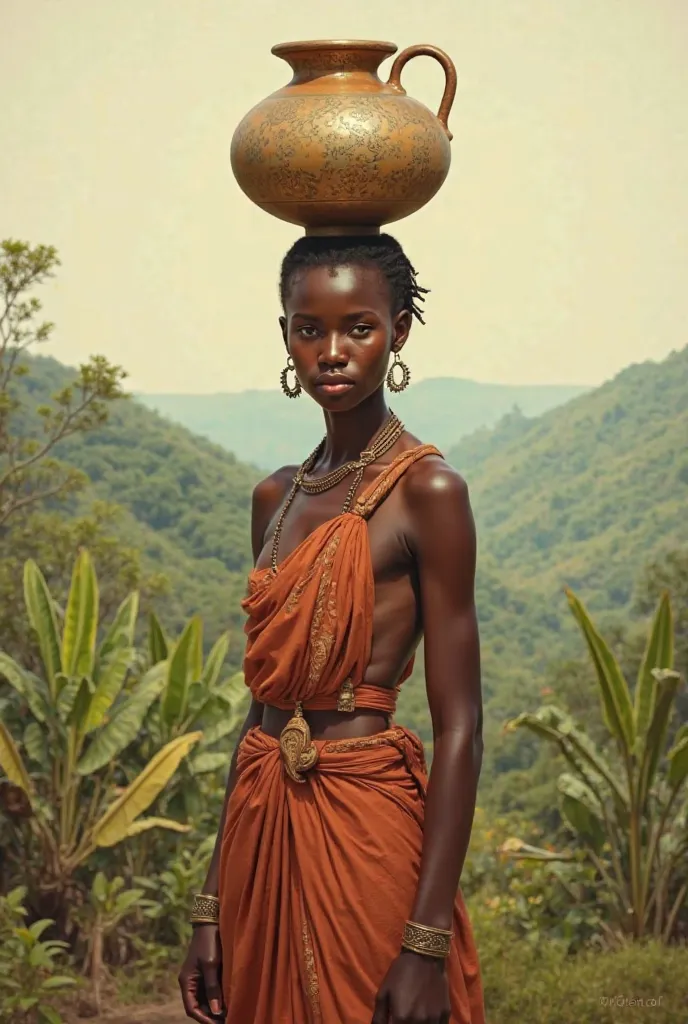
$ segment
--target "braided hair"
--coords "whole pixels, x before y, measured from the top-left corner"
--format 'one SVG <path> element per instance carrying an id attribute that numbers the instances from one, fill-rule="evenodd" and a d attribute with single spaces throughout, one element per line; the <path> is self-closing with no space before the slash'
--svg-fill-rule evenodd
<path id="1" fill-rule="evenodd" d="M 315 267 L 335 268 L 350 265 L 365 265 L 377 268 L 387 280 L 391 296 L 393 316 L 406 309 L 421 323 L 425 323 L 420 306 L 429 290 L 419 286 L 416 280 L 416 271 L 397 240 L 387 234 L 376 236 L 305 236 L 297 240 L 284 257 L 281 268 L 279 289 L 283 309 L 294 277 L 305 271 Z"/>

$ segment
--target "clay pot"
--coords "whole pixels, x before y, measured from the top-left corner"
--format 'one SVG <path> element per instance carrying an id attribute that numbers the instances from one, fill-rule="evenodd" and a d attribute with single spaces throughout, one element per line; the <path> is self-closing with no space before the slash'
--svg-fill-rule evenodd
<path id="1" fill-rule="evenodd" d="M 386 84 L 376 74 L 382 61 L 396 52 L 396 45 L 386 42 L 337 40 L 284 43 L 273 47 L 272 53 L 288 62 L 294 73 L 290 83 L 255 106 L 237 126 L 231 145 L 232 169 L 242 190 L 259 207 L 278 218 L 303 226 L 308 234 L 371 234 L 379 232 L 381 225 L 401 219 L 420 209 L 436 194 L 447 176 L 451 160 L 447 119 L 456 93 L 456 70 L 450 58 L 435 46 L 417 45 L 404 50 L 395 60 Z M 399 78 L 407 61 L 421 55 L 433 56 L 443 66 L 447 82 L 437 116 L 405 93 Z"/>

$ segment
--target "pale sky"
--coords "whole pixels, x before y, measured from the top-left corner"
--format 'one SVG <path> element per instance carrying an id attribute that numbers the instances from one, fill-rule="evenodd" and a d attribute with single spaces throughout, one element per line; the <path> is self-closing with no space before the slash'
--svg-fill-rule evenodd
<path id="1" fill-rule="evenodd" d="M 400 46 L 429 41 L 449 51 L 459 70 L 459 90 L 452 118 L 454 165 L 436 200 L 413 217 L 392 227 L 429 287 L 426 328 L 415 330 L 405 353 L 415 379 L 448 375 L 508 383 L 601 382 L 632 361 L 661 357 L 688 342 L 688 0 L 291 0 L 0 0 L 0 236 L 55 244 L 64 263 L 57 279 L 43 294 L 47 313 L 59 326 L 49 352 L 68 362 L 99 352 L 126 367 L 137 390 L 203 392 L 275 386 L 285 358 L 276 326 L 278 261 L 299 232 L 255 208 L 235 186 L 228 152 L 234 127 L 248 109 L 290 78 L 287 66 L 269 53 L 275 42 L 305 38 L 388 38 Z M 442 89 L 442 72 L 432 61 L 418 59 L 403 72 L 406 91 L 436 110 Z"/>

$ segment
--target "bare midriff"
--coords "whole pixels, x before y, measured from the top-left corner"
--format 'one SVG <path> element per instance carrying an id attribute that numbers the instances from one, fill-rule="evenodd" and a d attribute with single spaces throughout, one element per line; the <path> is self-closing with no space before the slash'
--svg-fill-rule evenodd
<path id="1" fill-rule="evenodd" d="M 335 710 L 303 712 L 309 725 L 313 739 L 325 739 L 329 740 L 365 737 L 387 730 L 390 725 L 390 716 L 369 709 L 361 708 L 347 714 Z M 282 731 L 293 716 L 293 712 L 266 705 L 263 712 L 262 731 L 275 738 L 279 738 Z"/>

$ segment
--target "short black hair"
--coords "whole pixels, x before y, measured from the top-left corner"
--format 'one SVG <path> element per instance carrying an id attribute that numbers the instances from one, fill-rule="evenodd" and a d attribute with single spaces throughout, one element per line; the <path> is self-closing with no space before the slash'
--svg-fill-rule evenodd
<path id="1" fill-rule="evenodd" d="M 294 277 L 308 269 L 321 266 L 333 268 L 348 265 L 368 265 L 376 267 L 386 279 L 389 287 L 394 316 L 403 310 L 410 312 L 420 323 L 425 324 L 420 306 L 429 290 L 417 285 L 416 271 L 397 240 L 386 233 L 374 236 L 305 236 L 297 240 L 283 259 L 280 277 L 280 297 L 283 309 Z"/>

